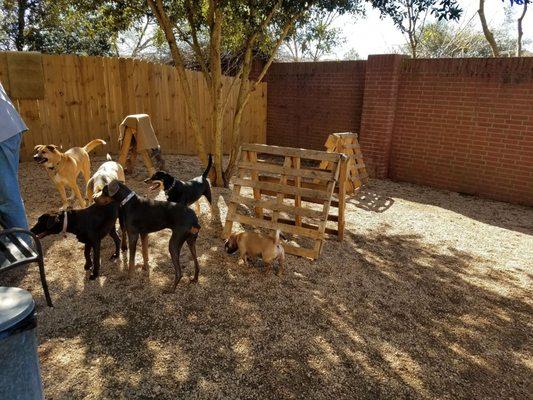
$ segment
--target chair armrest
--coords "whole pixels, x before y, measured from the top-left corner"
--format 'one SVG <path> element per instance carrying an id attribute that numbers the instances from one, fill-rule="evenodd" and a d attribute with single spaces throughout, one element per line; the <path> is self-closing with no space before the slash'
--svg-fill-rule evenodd
<path id="1" fill-rule="evenodd" d="M 42 252 L 42 248 L 40 240 L 34 233 L 29 230 L 28 230 L 21 228 L 8 228 L 10 229 L 6 229 L 0 230 L 0 237 L 2 236 L 6 236 L 12 234 L 23 234 L 31 237 L 35 245 L 35 249 L 39 255 L 40 256 L 42 257 L 43 253 Z"/>

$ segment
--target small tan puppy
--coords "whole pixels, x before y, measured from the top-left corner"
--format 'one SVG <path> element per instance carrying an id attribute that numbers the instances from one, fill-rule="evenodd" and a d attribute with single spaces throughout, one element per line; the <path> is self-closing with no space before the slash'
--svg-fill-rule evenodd
<path id="1" fill-rule="evenodd" d="M 225 248 L 227 253 L 232 254 L 239 250 L 241 258 L 247 266 L 248 264 L 248 257 L 261 257 L 264 262 L 266 267 L 270 267 L 275 260 L 278 260 L 279 264 L 279 268 L 275 271 L 278 275 L 279 270 L 283 270 L 285 258 L 285 254 L 284 249 L 280 242 L 280 231 L 277 229 L 274 237 L 265 237 L 254 232 L 242 232 L 235 234 L 231 234 L 225 243 Z"/>
<path id="2" fill-rule="evenodd" d="M 61 196 L 62 204 L 61 210 L 67 209 L 69 205 L 65 190 L 65 186 L 69 187 L 78 201 L 81 207 L 85 207 L 86 203 L 77 185 L 77 178 L 81 172 L 86 183 L 90 177 L 90 159 L 88 153 L 98 146 L 107 144 L 104 140 L 96 139 L 89 142 L 85 147 L 73 147 L 65 152 L 61 152 L 56 145 L 38 145 L 33 149 L 37 152 L 33 157 L 36 162 L 45 166 L 50 179 L 52 180 Z"/>
<path id="3" fill-rule="evenodd" d="M 110 201 L 109 197 L 101 197 L 103 188 L 114 180 L 117 180 L 125 184 L 125 176 L 123 166 L 112 160 L 111 156 L 107 153 L 107 161 L 103 163 L 87 182 L 86 191 L 87 198 L 89 202 L 94 201 L 98 204 L 103 205 L 109 203 Z"/>

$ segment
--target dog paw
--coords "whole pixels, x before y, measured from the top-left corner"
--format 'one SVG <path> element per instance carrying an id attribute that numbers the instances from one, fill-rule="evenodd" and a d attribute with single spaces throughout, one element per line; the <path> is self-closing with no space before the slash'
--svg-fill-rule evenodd
<path id="1" fill-rule="evenodd" d="M 190 278 L 189 282 L 190 284 L 197 283 L 198 283 L 198 279 L 197 277 L 194 277 Z"/>
<path id="2" fill-rule="evenodd" d="M 92 268 L 92 264 L 85 264 L 84 269 L 86 271 L 90 270 Z"/>
<path id="3" fill-rule="evenodd" d="M 111 261 L 113 261 L 119 258 L 119 254 L 117 253 L 115 253 L 111 255 L 109 259 Z"/>
<path id="4" fill-rule="evenodd" d="M 89 280 L 95 280 L 98 276 L 99 275 L 92 274 L 89 276 Z"/>
<path id="5" fill-rule="evenodd" d="M 121 251 L 123 252 L 127 251 L 128 247 L 125 245 L 126 246 L 121 246 Z"/>

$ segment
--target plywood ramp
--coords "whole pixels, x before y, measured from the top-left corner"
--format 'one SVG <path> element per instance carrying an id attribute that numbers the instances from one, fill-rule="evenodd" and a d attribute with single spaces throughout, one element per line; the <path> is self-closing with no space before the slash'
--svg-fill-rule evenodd
<path id="1" fill-rule="evenodd" d="M 234 187 L 228 210 L 223 236 L 227 238 L 231 233 L 235 222 L 252 227 L 274 231 L 278 229 L 282 232 L 291 235 L 290 240 L 283 242 L 287 253 L 314 259 L 319 257 L 326 233 L 336 234 L 342 240 L 344 229 L 345 184 L 347 169 L 347 157 L 342 154 L 311 150 L 254 144 L 242 144 L 240 151 L 236 175 L 232 181 Z M 331 168 L 327 171 L 317 168 L 321 162 L 328 162 Z M 334 204 L 338 212 L 332 212 L 332 200 L 336 191 L 337 199 Z M 335 228 L 327 228 L 328 221 L 333 221 Z"/>

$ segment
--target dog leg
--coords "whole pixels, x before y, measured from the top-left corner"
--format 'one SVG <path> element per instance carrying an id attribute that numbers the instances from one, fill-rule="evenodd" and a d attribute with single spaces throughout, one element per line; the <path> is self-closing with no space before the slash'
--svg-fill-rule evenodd
<path id="1" fill-rule="evenodd" d="M 94 265 L 92 274 L 89 277 L 90 280 L 94 280 L 99 276 L 100 260 L 100 246 L 101 242 L 97 241 L 94 245 L 93 250 L 93 265 Z"/>
<path id="2" fill-rule="evenodd" d="M 199 270 L 199 264 L 197 259 L 196 248 L 196 236 L 192 236 L 187 239 L 187 243 L 193 259 L 195 266 L 195 271 L 194 276 L 191 280 L 190 282 L 198 282 Z"/>
<path id="3" fill-rule="evenodd" d="M 120 250 L 121 242 L 120 238 L 118 236 L 117 232 L 113 227 L 109 233 L 109 236 L 113 239 L 115 246 L 115 251 L 111 257 L 110 258 L 111 262 L 112 261 L 118 258 Z"/>
<path id="4" fill-rule="evenodd" d="M 84 251 L 85 262 L 85 266 L 84 267 L 85 271 L 89 271 L 92 267 L 91 252 L 91 247 L 89 244 L 85 244 Z"/>
<path id="5" fill-rule="evenodd" d="M 279 273 L 283 273 L 284 271 L 284 264 L 285 258 L 283 254 L 278 258 L 279 264 L 276 275 L 279 275 Z"/>
<path id="6" fill-rule="evenodd" d="M 84 208 L 86 207 L 86 202 L 81 193 L 76 183 L 75 181 L 73 185 L 69 185 L 75 194 L 76 197 L 81 207 Z"/>
<path id="7" fill-rule="evenodd" d="M 136 247 L 139 236 L 139 234 L 134 234 L 128 233 L 129 256 L 129 270 L 130 274 L 132 273 L 135 268 L 135 261 Z"/>
<path id="8" fill-rule="evenodd" d="M 175 270 L 175 276 L 174 281 L 172 287 L 165 293 L 174 293 L 177 286 L 182 277 L 182 274 L 180 262 L 180 255 L 181 249 L 186 239 L 183 239 L 184 233 L 181 237 L 177 234 L 173 234 L 169 242 L 169 251 Z"/>
<path id="9" fill-rule="evenodd" d="M 68 200 L 66 194 L 65 188 L 63 184 L 56 184 L 56 187 L 60 195 L 62 203 L 62 208 L 61 206 L 60 210 L 64 210 L 68 209 L 69 205 Z"/>
<path id="10" fill-rule="evenodd" d="M 143 257 L 143 271 L 145 271 L 148 276 L 149 272 L 149 265 L 148 244 L 148 234 L 141 234 L 142 255 Z"/>
<path id="11" fill-rule="evenodd" d="M 89 158 L 85 161 L 87 162 L 83 162 L 82 172 L 84 179 L 84 183 L 87 184 L 87 183 L 91 177 L 90 170 L 90 160 Z"/>

